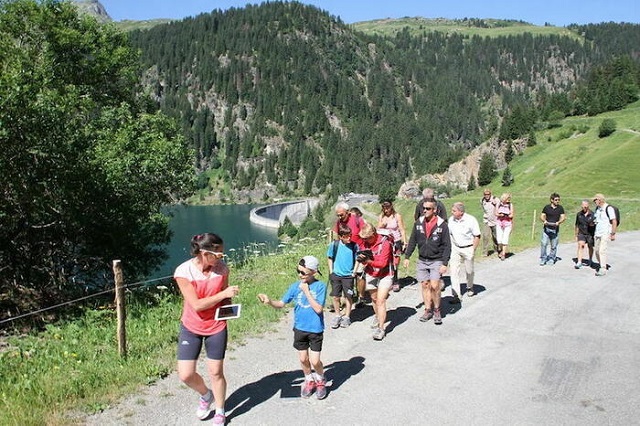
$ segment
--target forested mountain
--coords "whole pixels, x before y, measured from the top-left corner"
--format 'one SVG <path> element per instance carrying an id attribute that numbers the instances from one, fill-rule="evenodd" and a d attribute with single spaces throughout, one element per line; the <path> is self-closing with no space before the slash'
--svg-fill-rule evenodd
<path id="1" fill-rule="evenodd" d="M 164 112 L 177 118 L 196 151 L 201 190 L 214 193 L 226 184 L 237 190 L 249 188 L 261 196 L 352 191 L 379 191 L 385 188 L 397 188 L 404 181 L 442 170 L 476 145 L 492 137 L 510 138 L 526 135 L 534 123 L 554 112 L 566 115 L 573 112 L 578 81 L 588 76 L 591 69 L 623 54 L 638 58 L 640 26 L 628 24 L 600 24 L 572 28 L 582 37 L 526 34 L 493 38 L 429 32 L 417 36 L 406 30 L 392 37 L 363 34 L 317 8 L 297 3 L 271 2 L 256 6 L 219 11 L 131 33 L 131 43 L 140 49 L 145 68 L 144 83 Z M 501 131 L 500 125 L 507 122 L 515 110 L 526 116 L 524 129 Z"/>

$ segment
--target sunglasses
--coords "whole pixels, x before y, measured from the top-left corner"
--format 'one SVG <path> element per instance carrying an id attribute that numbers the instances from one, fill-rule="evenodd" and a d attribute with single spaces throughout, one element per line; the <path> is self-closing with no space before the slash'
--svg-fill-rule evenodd
<path id="1" fill-rule="evenodd" d="M 217 252 L 201 249 L 200 251 L 207 254 L 211 255 L 219 259 L 224 257 L 226 256 L 225 254 L 221 252 Z"/>
<path id="2" fill-rule="evenodd" d="M 296 273 L 299 275 L 309 275 L 309 272 L 296 268 Z"/>
<path id="3" fill-rule="evenodd" d="M 423 207 L 423 210 L 425 210 L 429 211 L 435 209 L 432 207 Z"/>

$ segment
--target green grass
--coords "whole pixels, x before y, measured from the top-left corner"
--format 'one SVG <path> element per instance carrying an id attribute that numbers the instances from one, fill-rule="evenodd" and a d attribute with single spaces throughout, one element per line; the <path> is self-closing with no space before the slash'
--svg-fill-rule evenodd
<path id="1" fill-rule="evenodd" d="M 140 387 L 158 380 L 173 371 L 175 363 L 175 342 L 182 302 L 174 290 L 142 293 L 137 289 L 128 294 L 127 334 L 129 354 L 126 360 L 119 358 L 116 340 L 116 318 L 112 307 L 90 310 L 74 321 L 49 326 L 41 333 L 6 339 L 7 345 L 0 353 L 0 425 L 28 425 L 82 423 L 71 413 L 99 411 Z M 508 189 L 500 186 L 498 177 L 490 186 L 495 194 L 510 191 L 517 212 L 509 251 L 517 252 L 539 245 L 540 223 L 537 219 L 551 192 L 559 192 L 568 218 L 561 231 L 561 241 L 572 241 L 573 220 L 583 198 L 591 200 L 595 192 L 601 192 L 613 203 L 620 207 L 623 219 L 621 231 L 640 229 L 640 171 L 637 165 L 640 152 L 640 101 L 623 110 L 594 117 L 569 118 L 563 121 L 561 127 L 537 133 L 538 146 L 526 148 L 524 155 L 515 157 L 510 166 L 516 181 Z M 324 267 L 328 239 L 324 236 L 284 246 L 279 254 L 271 254 L 261 244 L 251 248 L 250 252 L 258 251 L 260 255 L 249 258 L 244 265 L 231 265 L 230 283 L 240 285 L 241 291 L 236 301 L 243 304 L 243 316 L 230 325 L 231 348 L 241 345 L 246 337 L 262 334 L 289 310 L 277 310 L 258 304 L 257 293 L 265 293 L 274 298 L 280 297 L 290 283 L 297 279 L 294 268 L 298 259 L 306 254 L 317 255 Z M 481 219 L 480 201 L 482 188 L 443 200 L 449 210 L 454 201 L 464 201 L 469 213 Z M 403 215 L 407 229 L 411 227 L 415 200 L 397 200 L 394 205 Z M 598 138 L 597 130 L 603 118 L 613 118 L 618 129 L 608 138 Z M 377 217 L 379 204 L 369 204 L 362 208 Z M 401 269 L 400 274 L 414 274 L 414 265 L 407 271 Z M 332 223 L 334 217 L 332 212 L 326 223 Z"/>
<path id="2" fill-rule="evenodd" d="M 116 316 L 112 307 L 88 311 L 79 319 L 64 324 L 50 325 L 42 333 L 6 338 L 7 346 L 0 354 L 0 425 L 13 425 L 67 424 L 80 421 L 77 413 L 99 411 L 139 388 L 166 376 L 174 369 L 176 341 L 182 302 L 173 289 L 163 291 L 150 290 L 141 295 L 139 290 L 128 293 L 127 322 L 127 336 L 128 358 L 119 358 L 116 336 Z M 286 246 L 278 255 L 262 252 L 260 256 L 251 258 L 242 266 L 231 265 L 230 283 L 240 285 L 241 293 L 233 300 L 243 304 L 243 315 L 229 326 L 230 342 L 229 358 L 233 358 L 233 348 L 242 345 L 245 337 L 262 334 L 289 310 L 276 310 L 258 303 L 257 293 L 265 293 L 274 298 L 279 298 L 288 286 L 298 278 L 294 271 L 300 257 L 311 254 L 323 259 L 326 248 L 325 240 L 318 238 L 312 244 L 309 240 Z"/>
<path id="3" fill-rule="evenodd" d="M 577 39 L 581 39 L 578 34 L 564 27 L 548 26 L 538 26 L 522 22 L 485 19 L 490 28 L 471 27 L 461 20 L 435 19 L 416 17 L 411 18 L 407 17 L 396 19 L 381 19 L 351 24 L 354 29 L 365 33 L 392 37 L 407 28 L 412 35 L 421 35 L 426 32 L 438 32 L 462 34 L 470 37 L 474 36 L 487 37 L 511 36 L 529 33 L 536 35 L 553 35 L 566 36 Z"/>

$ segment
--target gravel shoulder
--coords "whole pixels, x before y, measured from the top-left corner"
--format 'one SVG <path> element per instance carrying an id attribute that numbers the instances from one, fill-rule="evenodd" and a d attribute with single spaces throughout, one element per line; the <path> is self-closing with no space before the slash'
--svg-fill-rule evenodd
<path id="1" fill-rule="evenodd" d="M 640 248 L 640 231 L 621 233 L 609 247 L 610 273 L 605 277 L 595 277 L 592 268 L 573 269 L 574 244 L 562 244 L 558 250 L 562 259 L 554 266 L 538 267 L 538 248 L 513 255 L 503 262 L 495 258 L 476 263 L 476 297 L 463 299 L 462 305 L 450 305 L 450 288 L 443 293 L 444 324 L 440 326 L 417 321 L 422 312 L 418 286 L 408 286 L 388 298 L 389 320 L 386 339 L 373 342 L 370 327 L 371 307 L 355 310 L 353 324 L 348 329 L 326 329 L 322 358 L 325 363 L 329 394 L 325 400 L 301 399 L 298 390 L 303 377 L 292 344 L 291 315 L 262 337 L 248 339 L 243 345 L 228 351 L 225 367 L 228 384 L 227 411 L 230 425 L 326 424 L 339 422 L 359 425 L 414 424 L 423 423 L 497 425 L 570 424 L 591 425 L 636 423 L 640 410 L 634 400 L 640 392 L 640 288 L 637 259 Z M 175 373 L 105 411 L 82 419 L 87 425 L 205 425 L 194 416 L 198 396 L 179 382 Z M 326 325 L 334 315 L 325 313 Z M 401 276 L 415 274 L 401 269 Z"/>

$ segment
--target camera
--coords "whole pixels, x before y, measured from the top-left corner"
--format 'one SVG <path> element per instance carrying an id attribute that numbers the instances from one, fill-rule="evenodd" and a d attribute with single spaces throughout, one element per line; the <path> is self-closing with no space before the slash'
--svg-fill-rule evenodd
<path id="1" fill-rule="evenodd" d="M 366 249 L 364 250 L 359 250 L 356 255 L 356 259 L 360 262 L 362 262 L 368 260 L 373 260 L 374 258 L 372 251 L 370 249 Z"/>

